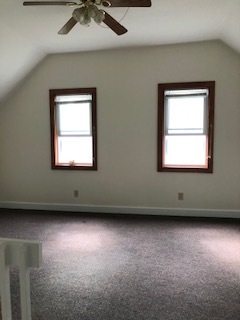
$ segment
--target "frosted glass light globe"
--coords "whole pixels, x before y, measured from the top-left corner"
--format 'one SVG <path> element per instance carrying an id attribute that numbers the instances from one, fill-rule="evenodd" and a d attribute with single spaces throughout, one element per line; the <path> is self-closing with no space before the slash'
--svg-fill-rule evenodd
<path id="1" fill-rule="evenodd" d="M 105 18 L 105 14 L 103 10 L 99 10 L 98 13 L 98 14 L 95 18 L 94 16 L 94 21 L 98 24 L 100 24 Z"/>

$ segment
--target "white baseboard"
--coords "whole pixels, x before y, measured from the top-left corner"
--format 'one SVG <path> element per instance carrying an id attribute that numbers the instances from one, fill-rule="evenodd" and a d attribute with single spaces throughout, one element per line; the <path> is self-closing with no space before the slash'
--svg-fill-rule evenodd
<path id="1" fill-rule="evenodd" d="M 144 207 L 113 206 L 91 205 L 68 204 L 54 203 L 43 203 L 21 202 L 6 202 L 2 201 L 4 202 L 0 202 L 0 208 L 18 209 L 37 210 L 63 211 L 85 213 L 101 213 L 124 214 L 129 214 L 152 215 L 166 216 L 199 217 L 224 218 L 240 218 L 240 210 L 227 210 L 213 209 L 175 208 Z"/>

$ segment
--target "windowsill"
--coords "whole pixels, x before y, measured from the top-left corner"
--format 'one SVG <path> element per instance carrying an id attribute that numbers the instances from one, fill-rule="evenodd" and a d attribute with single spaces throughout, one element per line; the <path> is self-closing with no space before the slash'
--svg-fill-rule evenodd
<path id="1" fill-rule="evenodd" d="M 186 172 L 193 173 L 213 173 L 213 172 L 212 168 L 202 167 L 176 167 L 170 166 L 168 167 L 160 167 L 158 170 L 158 172 L 183 172 L 188 173 Z"/>
<path id="2" fill-rule="evenodd" d="M 77 165 L 61 164 L 55 164 L 57 165 L 52 165 L 52 169 L 61 170 L 97 170 L 97 166 L 93 164 L 94 165 Z"/>

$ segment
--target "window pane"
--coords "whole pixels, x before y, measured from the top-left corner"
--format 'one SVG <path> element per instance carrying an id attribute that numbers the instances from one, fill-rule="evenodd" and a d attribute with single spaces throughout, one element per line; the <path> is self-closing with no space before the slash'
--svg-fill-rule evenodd
<path id="1" fill-rule="evenodd" d="M 86 102 L 87 103 L 72 103 L 60 104 L 58 107 L 58 111 L 59 111 L 58 115 L 59 123 L 59 133 L 62 135 L 90 135 L 91 133 L 91 128 L 90 107 L 90 103 Z"/>
<path id="2" fill-rule="evenodd" d="M 64 163 L 68 164 L 73 161 L 76 163 L 84 165 L 91 165 L 93 164 L 92 143 L 92 137 L 59 137 L 58 140 L 58 163 Z"/>
<path id="3" fill-rule="evenodd" d="M 50 104 L 51 136 L 51 166 L 53 170 L 97 170 L 97 119 L 96 108 L 97 110 L 96 88 L 69 88 L 67 89 L 53 89 L 49 90 Z"/>
<path id="4" fill-rule="evenodd" d="M 179 133 L 185 134 L 198 133 L 204 133 L 204 96 L 186 96 L 184 97 L 171 97 L 167 99 L 167 116 L 166 127 L 168 134 Z"/>
<path id="5" fill-rule="evenodd" d="M 169 165 L 175 166 L 173 165 L 180 166 L 178 165 L 187 166 L 185 165 L 192 166 L 206 166 L 207 162 L 206 147 L 206 140 L 207 142 L 206 136 L 165 136 L 165 154 L 164 165 Z"/>

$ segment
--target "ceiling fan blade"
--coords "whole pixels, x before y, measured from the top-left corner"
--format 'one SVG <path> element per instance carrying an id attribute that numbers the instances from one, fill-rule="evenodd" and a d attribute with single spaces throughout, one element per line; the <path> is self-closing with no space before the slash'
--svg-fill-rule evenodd
<path id="1" fill-rule="evenodd" d="M 110 4 L 111 4 L 110 7 L 150 7 L 151 5 L 151 0 L 109 0 Z M 103 2 L 104 4 L 104 1 Z"/>
<path id="2" fill-rule="evenodd" d="M 58 34 L 64 35 L 69 33 L 73 27 L 74 27 L 77 22 L 73 17 L 71 18 L 70 18 L 66 24 L 59 30 Z"/>
<path id="3" fill-rule="evenodd" d="M 59 1 L 27 1 L 22 3 L 24 4 L 22 5 L 26 6 L 47 5 L 57 5 L 70 6 L 74 6 L 78 4 L 76 2 L 72 2 L 66 1 L 65 2 Z"/>
<path id="4" fill-rule="evenodd" d="M 106 12 L 104 10 L 105 17 L 103 21 L 103 23 L 104 23 L 110 28 L 118 35 L 121 35 L 127 32 L 128 30 L 124 27 L 111 16 Z"/>

